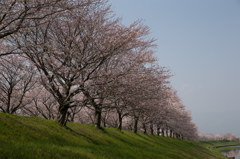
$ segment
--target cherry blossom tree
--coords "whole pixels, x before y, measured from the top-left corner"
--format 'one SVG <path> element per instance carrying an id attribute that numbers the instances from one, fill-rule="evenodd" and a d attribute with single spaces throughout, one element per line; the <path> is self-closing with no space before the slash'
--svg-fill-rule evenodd
<path id="1" fill-rule="evenodd" d="M 73 12 L 64 18 L 57 18 L 54 20 L 43 25 L 34 25 L 37 27 L 30 28 L 26 31 L 20 31 L 9 40 L 17 48 L 19 48 L 18 52 L 24 54 L 27 59 L 37 68 L 41 77 L 41 81 L 45 88 L 52 94 L 59 104 L 57 119 L 59 124 L 64 125 L 66 115 L 69 108 L 76 106 L 83 101 L 72 100 L 74 96 L 81 92 L 82 92 L 92 106 L 97 109 L 102 100 L 97 105 L 88 90 L 94 78 L 99 78 L 99 76 L 96 77 L 94 73 L 100 71 L 104 63 L 113 59 L 120 54 L 123 54 L 135 49 L 144 49 L 154 40 L 145 40 L 140 38 L 148 33 L 148 28 L 136 22 L 127 27 L 120 24 L 120 19 L 112 17 L 110 8 L 104 0 L 102 3 L 96 3 L 88 5 L 85 9 L 78 12 Z"/>
<path id="2" fill-rule="evenodd" d="M 2 112 L 11 114 L 15 113 L 20 109 L 27 105 L 27 104 L 31 102 L 31 101 L 27 96 L 28 92 L 35 87 L 34 86 L 35 82 L 36 84 L 35 76 L 35 72 L 36 70 L 23 59 L 23 58 L 16 55 L 12 55 L 4 58 L 0 58 L 0 109 Z"/>
<path id="3" fill-rule="evenodd" d="M 157 60 L 154 56 L 155 39 L 149 37 L 149 27 L 143 25 L 141 21 L 136 21 L 128 26 L 121 25 L 121 19 L 114 15 L 107 0 L 55 0 L 51 1 L 45 0 L 34 1 L 26 0 L 0 0 L 0 70 L 0 111 L 8 113 L 17 113 L 30 116 L 38 116 L 48 119 L 57 121 L 60 125 L 65 126 L 67 121 L 93 124 L 98 128 L 102 125 L 116 127 L 120 130 L 125 127 L 135 132 L 140 131 L 160 134 L 160 128 L 163 136 L 175 137 L 185 139 L 196 140 L 198 136 L 198 130 L 191 118 L 191 112 L 186 110 L 176 92 L 172 89 L 168 79 L 172 76 L 167 68 L 158 66 Z M 226 138 L 234 138 L 231 134 Z M 142 129 L 138 126 L 140 122 Z"/>
<path id="4" fill-rule="evenodd" d="M 145 128 L 145 124 L 150 123 L 151 127 L 152 127 L 153 122 L 154 118 L 150 119 L 149 116 L 154 111 L 156 106 L 158 103 L 158 101 L 162 86 L 167 83 L 166 79 L 170 77 L 172 75 L 169 75 L 169 70 L 165 70 L 165 68 L 161 68 L 155 69 L 152 67 L 148 67 L 150 68 L 144 68 L 140 70 L 136 73 L 136 69 L 134 74 L 129 75 L 129 77 L 124 79 L 123 84 L 120 86 L 125 88 L 124 92 L 122 92 L 122 96 L 125 101 L 124 107 L 126 112 L 131 116 L 134 118 L 134 132 L 137 132 L 139 119 L 141 119 L 141 122 Z"/>
<path id="5" fill-rule="evenodd" d="M 21 114 L 25 116 L 36 116 L 51 120 L 55 120 L 57 115 L 57 102 L 53 96 L 47 91 L 46 90 L 43 86 L 36 82 L 35 87 L 33 90 L 32 89 L 28 96 L 31 101 L 31 102 L 21 109 Z"/>
<path id="6" fill-rule="evenodd" d="M 90 4 L 92 2 L 89 0 L 72 1 L 70 0 L 62 1 L 64 0 L 50 0 L 52 1 L 44 0 L 1 0 L 0 3 L 0 39 L 15 33 L 19 31 L 20 29 L 24 29 L 34 27 L 36 23 L 32 23 L 32 21 L 37 20 L 41 20 L 41 23 L 45 23 L 48 21 L 50 21 L 57 16 L 59 16 L 58 14 L 63 12 L 67 10 L 71 10 L 77 7 L 83 7 Z"/>
<path id="7" fill-rule="evenodd" d="M 199 138 L 197 139 L 201 141 L 216 140 L 228 140 L 233 141 L 238 139 L 236 136 L 236 135 L 230 133 L 222 134 L 218 134 L 214 135 L 212 134 L 198 133 Z"/>
<path id="8" fill-rule="evenodd" d="M 26 29 L 34 27 L 36 23 L 33 23 L 33 21 L 37 20 L 39 21 L 38 25 L 43 24 L 47 22 L 52 20 L 55 17 L 67 10 L 75 8 L 71 5 L 70 5 L 69 1 L 57 0 L 50 0 L 52 1 L 44 0 L 1 0 L 0 3 L 0 39 L 4 41 L 4 38 L 16 33 L 20 30 Z M 12 54 L 14 53 L 14 50 L 9 50 L 9 49 L 4 52 L 1 49 L 0 56 L 2 56 Z M 82 4 L 83 5 L 88 3 L 81 0 Z M 3 45 L 3 41 L 0 41 L 0 45 Z"/>
<path id="9" fill-rule="evenodd" d="M 169 104 L 168 109 L 167 114 L 168 112 L 168 118 L 165 122 L 165 123 L 170 131 L 170 137 L 176 136 L 177 138 L 193 140 L 196 140 L 198 136 L 197 134 L 198 130 L 194 122 L 192 122 L 191 113 L 190 111 L 185 110 L 185 106 L 181 103 L 181 99 L 177 96 L 177 92 L 172 90 L 169 91 L 168 106 Z"/>
<path id="10" fill-rule="evenodd" d="M 75 121 L 82 124 L 87 124 L 91 125 L 94 124 L 94 110 L 90 109 L 87 107 L 83 107 L 82 109 L 75 118 Z"/>

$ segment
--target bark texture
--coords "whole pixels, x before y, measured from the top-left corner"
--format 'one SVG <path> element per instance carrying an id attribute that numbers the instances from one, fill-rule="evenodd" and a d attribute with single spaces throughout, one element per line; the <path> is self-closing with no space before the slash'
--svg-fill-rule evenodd
<path id="1" fill-rule="evenodd" d="M 139 117 L 135 117 L 134 120 L 134 133 L 137 133 L 138 121 Z"/>
<path id="2" fill-rule="evenodd" d="M 153 129 L 153 125 L 154 124 L 150 123 L 150 127 L 151 135 L 153 135 L 154 130 Z"/>
<path id="3" fill-rule="evenodd" d="M 163 138 L 165 136 L 164 132 L 164 128 L 161 128 Z"/>
<path id="4" fill-rule="evenodd" d="M 64 106 L 59 106 L 58 112 L 57 115 L 57 123 L 61 125 L 62 126 L 66 126 L 66 122 L 67 118 L 66 117 L 68 109 L 68 105 L 62 105 Z"/>
<path id="5" fill-rule="evenodd" d="M 159 137 L 160 133 L 160 127 L 157 127 L 157 134 Z"/>
<path id="6" fill-rule="evenodd" d="M 95 109 L 95 113 L 94 124 L 96 128 L 100 128 L 101 124 L 101 112 L 102 112 L 101 108 L 97 107 Z"/>
<path id="7" fill-rule="evenodd" d="M 117 129 L 121 131 L 122 129 L 122 120 L 121 113 L 118 113 L 118 125 Z"/>

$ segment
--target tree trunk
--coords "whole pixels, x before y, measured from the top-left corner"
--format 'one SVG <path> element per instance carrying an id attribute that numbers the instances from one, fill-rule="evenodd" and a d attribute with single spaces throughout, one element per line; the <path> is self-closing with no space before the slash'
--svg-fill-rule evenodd
<path id="1" fill-rule="evenodd" d="M 144 135 L 145 134 L 147 133 L 146 128 L 146 126 L 144 122 L 142 122 L 142 127 L 144 131 Z"/>
<path id="2" fill-rule="evenodd" d="M 157 126 L 157 133 L 158 137 L 160 133 L 160 128 L 161 127 Z"/>
<path id="3" fill-rule="evenodd" d="M 117 129 L 121 131 L 122 129 L 122 119 L 121 114 L 122 113 L 118 112 L 118 124 Z"/>
<path id="4" fill-rule="evenodd" d="M 166 129 L 166 136 L 169 137 L 168 130 L 168 126 Z"/>
<path id="5" fill-rule="evenodd" d="M 106 127 L 106 119 L 104 118 L 103 122 L 103 126 Z"/>
<path id="6" fill-rule="evenodd" d="M 134 133 L 137 133 L 137 129 L 138 121 L 139 117 L 135 117 L 134 120 Z"/>
<path id="7" fill-rule="evenodd" d="M 176 137 L 177 138 L 179 139 L 180 136 L 177 132 Z"/>
<path id="8" fill-rule="evenodd" d="M 162 134 L 163 138 L 164 136 L 164 128 L 161 128 Z"/>
<path id="9" fill-rule="evenodd" d="M 100 107 L 96 107 L 95 109 L 95 113 L 94 124 L 96 128 L 100 129 L 101 123 L 101 111 L 102 111 Z"/>
<path id="10" fill-rule="evenodd" d="M 11 86 L 8 92 L 8 97 L 7 106 L 6 113 L 9 113 L 10 115 L 10 106 L 11 98 L 12 90 L 12 86 Z"/>
<path id="11" fill-rule="evenodd" d="M 70 121 L 68 119 L 70 115 L 70 112 L 67 111 L 66 120 L 65 118 L 64 126 L 66 126 L 67 121 Z"/>
<path id="12" fill-rule="evenodd" d="M 68 109 L 68 105 L 61 105 L 63 106 L 60 105 L 58 109 L 57 118 L 57 123 L 61 125 L 62 126 L 66 126 L 66 119 L 67 121 L 66 117 Z"/>
<path id="13" fill-rule="evenodd" d="M 153 128 L 153 124 L 151 122 L 150 125 L 151 135 L 153 135 L 153 130 L 154 132 Z"/>
<path id="14" fill-rule="evenodd" d="M 74 123 L 72 122 L 74 122 L 75 114 L 73 112 L 72 115 L 69 113 L 70 118 L 70 122 Z"/>
<path id="15" fill-rule="evenodd" d="M 172 132 L 173 133 L 172 129 L 170 129 L 170 130 L 170 135 L 171 139 L 173 136 Z"/>

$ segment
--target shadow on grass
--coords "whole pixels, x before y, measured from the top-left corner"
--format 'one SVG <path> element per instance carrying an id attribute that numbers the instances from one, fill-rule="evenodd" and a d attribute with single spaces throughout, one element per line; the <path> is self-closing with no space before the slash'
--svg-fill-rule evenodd
<path id="1" fill-rule="evenodd" d="M 66 130 L 68 130 L 73 133 L 84 138 L 90 143 L 97 145 L 101 144 L 99 143 L 95 140 L 94 140 L 91 138 L 85 135 L 78 132 L 67 126 L 65 126 Z"/>

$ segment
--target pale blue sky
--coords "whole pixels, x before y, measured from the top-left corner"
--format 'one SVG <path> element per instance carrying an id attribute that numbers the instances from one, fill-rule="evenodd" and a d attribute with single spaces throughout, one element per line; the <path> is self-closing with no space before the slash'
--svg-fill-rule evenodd
<path id="1" fill-rule="evenodd" d="M 200 132 L 217 134 L 218 133 L 233 133 L 240 137 L 240 43 L 240 0 L 147 0 L 110 0 L 113 9 L 117 15 L 123 18 L 123 24 L 128 25 L 135 20 L 139 19 L 143 19 L 145 24 L 151 28 L 151 35 L 157 39 L 158 48 L 156 54 L 159 60 L 159 65 L 169 67 L 175 75 L 171 80 L 173 86 L 177 91 L 187 109 L 192 111 L 193 120 L 198 127 Z"/>

